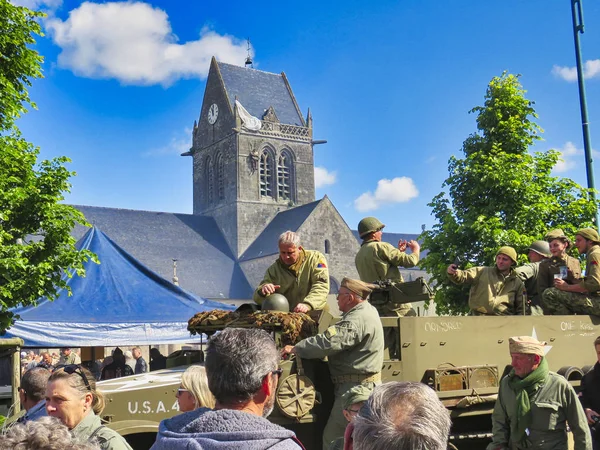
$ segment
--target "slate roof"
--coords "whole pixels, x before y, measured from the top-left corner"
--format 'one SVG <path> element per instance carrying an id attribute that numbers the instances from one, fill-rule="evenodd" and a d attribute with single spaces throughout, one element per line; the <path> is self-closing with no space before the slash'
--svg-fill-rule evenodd
<path id="1" fill-rule="evenodd" d="M 318 200 L 313 202 L 287 210 L 279 212 L 250 246 L 239 259 L 240 262 L 262 257 L 278 253 L 277 241 L 277 237 L 284 232 L 288 230 L 297 231 L 298 229 L 310 215 L 322 200 Z"/>
<path id="2" fill-rule="evenodd" d="M 261 119 L 268 108 L 272 105 L 276 114 L 281 123 L 301 126 L 305 126 L 302 118 L 298 111 L 291 91 L 284 79 L 283 75 L 271 73 L 224 63 L 217 62 L 232 109 L 237 95 L 238 100 L 251 115 Z"/>
<path id="3" fill-rule="evenodd" d="M 236 261 L 215 221 L 211 217 L 169 213 L 73 205 L 85 215 L 88 222 L 94 225 L 135 258 L 170 282 L 173 276 L 173 258 L 177 259 L 177 275 L 181 287 L 199 296 L 214 299 L 235 299 L 251 297 L 253 291 Z M 78 225 L 73 232 L 73 236 L 77 239 L 81 238 L 88 229 Z"/>

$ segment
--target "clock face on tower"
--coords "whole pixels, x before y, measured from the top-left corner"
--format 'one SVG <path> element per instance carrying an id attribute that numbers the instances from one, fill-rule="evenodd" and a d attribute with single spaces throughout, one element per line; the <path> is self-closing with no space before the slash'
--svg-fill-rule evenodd
<path id="1" fill-rule="evenodd" d="M 218 108 L 217 104 L 213 103 L 210 107 L 208 113 L 208 121 L 211 125 L 215 123 L 217 119 L 218 115 Z"/>

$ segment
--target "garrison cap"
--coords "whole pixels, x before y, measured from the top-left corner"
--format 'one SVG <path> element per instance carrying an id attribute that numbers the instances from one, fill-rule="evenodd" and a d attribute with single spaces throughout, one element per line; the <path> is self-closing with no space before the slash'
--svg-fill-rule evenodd
<path id="1" fill-rule="evenodd" d="M 562 229 L 555 229 L 550 231 L 545 235 L 544 239 L 549 242 L 553 240 L 558 239 L 565 241 L 567 244 L 567 248 L 571 247 L 571 242 L 569 238 L 565 235 Z"/>
<path id="2" fill-rule="evenodd" d="M 341 283 L 341 287 L 345 288 L 364 299 L 367 299 L 370 294 L 371 294 L 373 286 L 363 282 L 359 280 L 355 280 L 350 278 L 345 277 Z"/>
<path id="3" fill-rule="evenodd" d="M 530 336 L 518 336 L 514 337 L 509 337 L 509 349 L 510 353 L 532 354 L 541 356 L 542 358 L 544 355 L 544 348 L 547 342 L 541 342 L 534 338 Z"/>
<path id="4" fill-rule="evenodd" d="M 503 246 L 497 251 L 496 255 L 497 257 L 500 253 L 501 254 L 508 256 L 516 265 L 517 261 L 517 254 L 514 248 L 513 248 L 509 246 Z"/>
<path id="5" fill-rule="evenodd" d="M 598 233 L 595 229 L 591 228 L 583 228 L 585 229 L 578 230 L 575 235 L 579 235 L 588 240 L 598 243 L 600 243 L 600 237 Z"/>
<path id="6" fill-rule="evenodd" d="M 342 395 L 342 408 L 348 410 L 353 404 L 361 403 L 367 401 L 371 394 L 373 390 L 365 385 L 358 385 L 353 387 Z"/>

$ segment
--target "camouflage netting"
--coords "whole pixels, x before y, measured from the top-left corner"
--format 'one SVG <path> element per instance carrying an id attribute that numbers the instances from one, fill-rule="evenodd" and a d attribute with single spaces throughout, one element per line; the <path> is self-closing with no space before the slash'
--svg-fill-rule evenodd
<path id="1" fill-rule="evenodd" d="M 317 323 L 305 313 L 289 313 L 273 311 L 259 311 L 249 314 L 242 315 L 238 312 L 225 311 L 221 310 L 214 310 L 206 312 L 198 313 L 188 321 L 188 329 L 191 334 L 206 333 L 211 333 L 227 327 L 256 327 L 270 331 L 281 331 L 281 345 L 294 345 L 301 340 L 316 334 L 317 330 Z"/>

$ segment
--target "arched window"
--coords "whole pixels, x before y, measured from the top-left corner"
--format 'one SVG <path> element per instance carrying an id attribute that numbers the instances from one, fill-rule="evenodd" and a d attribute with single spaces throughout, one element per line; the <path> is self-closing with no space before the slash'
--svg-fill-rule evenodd
<path id="1" fill-rule="evenodd" d="M 279 156 L 277 168 L 278 194 L 278 200 L 293 200 L 293 184 L 292 186 L 293 165 L 292 156 L 288 151 L 284 150 Z"/>
<path id="2" fill-rule="evenodd" d="M 331 247 L 330 242 L 327 238 L 324 242 L 325 254 L 329 254 L 331 250 Z"/>
<path id="3" fill-rule="evenodd" d="M 205 204 L 208 205 L 212 204 L 214 200 L 214 196 L 213 171 L 212 162 L 210 158 L 211 157 L 207 157 L 205 161 L 205 165 L 204 169 L 205 173 L 205 187 L 204 192 Z"/>
<path id="4" fill-rule="evenodd" d="M 222 156 L 219 152 L 216 157 L 216 165 L 217 187 L 217 196 L 218 200 L 225 200 L 225 183 L 224 176 L 225 178 L 224 161 Z"/>
<path id="5" fill-rule="evenodd" d="M 260 189 L 260 193 L 261 197 L 267 197 L 274 198 L 273 185 L 273 158 L 268 149 L 264 149 L 260 156 L 259 167 Z"/>

